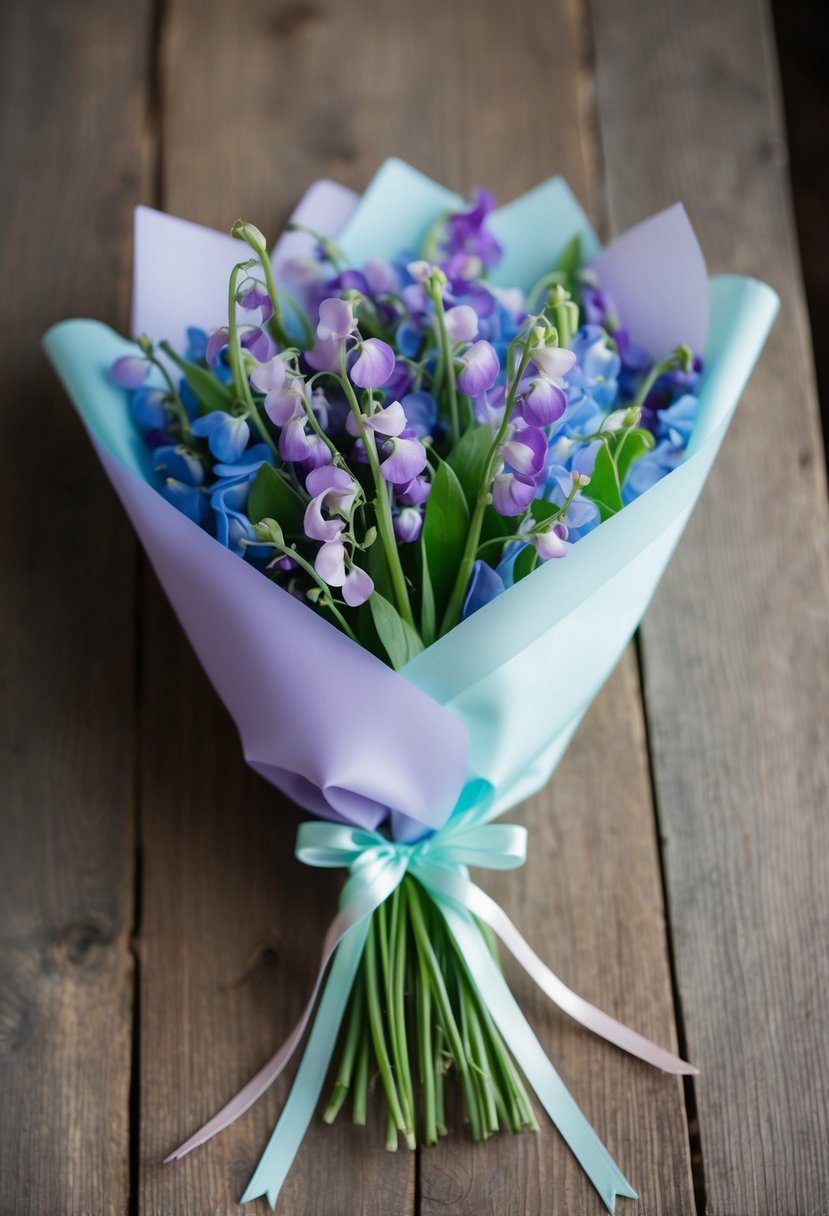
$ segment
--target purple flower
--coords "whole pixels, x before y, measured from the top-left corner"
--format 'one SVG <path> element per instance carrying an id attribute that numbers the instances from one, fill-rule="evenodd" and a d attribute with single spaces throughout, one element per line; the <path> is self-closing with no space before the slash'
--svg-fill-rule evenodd
<path id="1" fill-rule="evenodd" d="M 479 341 L 472 344 L 460 359 L 461 369 L 458 376 L 457 384 L 460 391 L 469 397 L 476 397 L 490 389 L 495 383 L 500 372 L 500 364 L 497 353 L 488 341 Z"/>
<path id="2" fill-rule="evenodd" d="M 114 361 L 110 368 L 110 378 L 119 386 L 126 389 L 135 389 L 141 386 L 147 378 L 151 366 L 145 357 L 137 355 L 124 355 Z"/>
<path id="3" fill-rule="evenodd" d="M 418 539 L 422 531 L 423 519 L 422 513 L 415 506 L 406 506 L 395 515 L 393 521 L 394 532 L 399 541 L 403 543 L 411 543 Z"/>
<path id="4" fill-rule="evenodd" d="M 260 308 L 263 323 L 269 320 L 273 314 L 273 305 L 269 294 L 264 285 L 253 280 L 239 298 L 239 303 L 245 311 L 254 311 Z"/>
<path id="5" fill-rule="evenodd" d="M 494 267 L 502 257 L 502 248 L 496 237 L 485 228 L 486 218 L 494 208 L 495 202 L 493 195 L 487 190 L 479 189 L 476 204 L 469 210 L 451 215 L 446 222 L 446 239 L 443 247 L 451 259 L 459 261 L 459 255 L 477 258 L 484 267 Z M 455 277 L 450 272 L 450 278 Z"/>
<path id="6" fill-rule="evenodd" d="M 504 458 L 515 472 L 525 475 L 534 476 L 543 469 L 547 455 L 548 443 L 547 438 L 543 431 L 535 427 L 528 426 L 521 429 L 515 429 L 512 436 L 503 446 L 501 450 Z"/>
<path id="7" fill-rule="evenodd" d="M 276 356 L 253 371 L 250 378 L 252 384 L 259 391 L 265 393 L 264 408 L 268 416 L 276 426 L 284 426 L 293 418 L 304 412 L 304 402 L 307 397 L 305 382 L 299 377 L 294 377 L 288 380 L 285 364 L 280 357 Z"/>
<path id="8" fill-rule="evenodd" d="M 503 471 L 494 478 L 492 490 L 493 507 L 497 513 L 503 516 L 512 517 L 519 515 L 528 507 L 535 497 L 537 488 L 535 479 L 531 476 Z"/>
<path id="9" fill-rule="evenodd" d="M 559 380 L 572 370 L 576 362 L 576 355 L 569 349 L 550 346 L 536 348 L 533 352 L 532 359 L 537 368 L 553 381 Z"/>
<path id="10" fill-rule="evenodd" d="M 215 410 L 195 420 L 192 425 L 193 435 L 207 439 L 209 449 L 217 460 L 230 463 L 235 461 L 242 455 L 250 439 L 250 430 L 244 417 L 234 417 L 224 411 Z"/>
<path id="11" fill-rule="evenodd" d="M 352 565 L 347 574 L 342 586 L 344 600 L 351 607 L 357 607 L 369 599 L 374 589 L 374 583 L 370 576 L 356 565 Z"/>
<path id="12" fill-rule="evenodd" d="M 542 560 L 555 559 L 565 557 L 571 546 L 567 543 L 567 527 L 559 522 L 542 531 L 534 533 L 527 537 L 528 543 L 534 547 Z"/>
<path id="13" fill-rule="evenodd" d="M 370 294 L 374 296 L 388 294 L 396 291 L 399 286 L 399 276 L 395 268 L 389 263 L 375 256 L 365 263 L 363 270 Z"/>
<path id="14" fill-rule="evenodd" d="M 350 368 L 349 377 L 354 384 L 363 388 L 379 388 L 387 382 L 395 369 L 395 357 L 392 348 L 381 339 L 371 338 L 361 344 L 358 357 Z"/>
<path id="15" fill-rule="evenodd" d="M 278 445 L 280 454 L 284 460 L 293 463 L 309 462 L 315 467 L 330 462 L 331 456 L 326 444 L 314 433 L 309 434 L 307 430 L 307 416 L 302 412 L 296 414 L 287 421 L 280 432 Z"/>
<path id="16" fill-rule="evenodd" d="M 345 341 L 357 328 L 357 323 L 354 315 L 352 302 L 335 297 L 331 297 L 322 301 L 319 308 L 319 322 L 317 328 L 317 336 L 321 341 L 331 340 L 339 344 Z"/>
<path id="17" fill-rule="evenodd" d="M 313 370 L 338 373 L 340 365 L 340 343 L 335 338 L 317 339 L 312 348 L 305 353 L 305 360 Z"/>
<path id="18" fill-rule="evenodd" d="M 384 457 L 380 465 L 380 472 L 385 480 L 395 485 L 408 486 L 423 470 L 427 462 L 427 455 L 425 447 L 417 438 L 413 430 L 405 429 L 399 436 L 388 438 L 382 445 L 382 453 Z"/>
<path id="19" fill-rule="evenodd" d="M 478 331 L 478 315 L 474 308 L 467 304 L 463 304 L 449 308 L 445 315 L 445 324 L 448 336 L 453 343 L 471 342 L 476 338 Z"/>
<path id="20" fill-rule="evenodd" d="M 462 620 L 466 618 L 490 602 L 505 590 L 505 585 L 500 575 L 483 561 L 478 560 L 474 563 L 467 592 L 462 611 Z"/>
<path id="21" fill-rule="evenodd" d="M 306 489 L 312 497 L 304 516 L 304 532 L 312 539 L 328 542 L 334 540 L 343 531 L 345 526 L 342 520 L 325 520 L 322 516 L 322 510 L 341 515 L 345 519 L 349 518 L 358 489 L 358 484 L 346 470 L 329 465 L 313 469 L 306 479 Z"/>
<path id="22" fill-rule="evenodd" d="M 342 587 L 344 600 L 350 606 L 355 607 L 365 602 L 370 596 L 375 586 L 369 575 L 354 565 L 346 570 L 346 552 L 344 543 L 337 539 L 325 543 L 320 547 L 314 562 L 315 569 L 324 582 L 333 587 Z"/>
<path id="23" fill-rule="evenodd" d="M 559 419 L 565 412 L 567 405 L 567 396 L 561 387 L 545 376 L 539 375 L 530 380 L 520 396 L 520 412 L 525 421 L 533 426 L 546 427 Z"/>
<path id="24" fill-rule="evenodd" d="M 405 506 L 417 506 L 426 501 L 431 490 L 431 483 L 423 477 L 419 475 L 413 478 L 408 484 L 402 483 L 395 483 L 395 495 L 398 502 Z"/>

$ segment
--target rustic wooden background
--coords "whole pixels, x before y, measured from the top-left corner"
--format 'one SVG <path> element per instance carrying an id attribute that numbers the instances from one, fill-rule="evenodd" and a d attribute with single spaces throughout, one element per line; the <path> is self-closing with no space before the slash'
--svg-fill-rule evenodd
<path id="1" fill-rule="evenodd" d="M 243 212 L 273 235 L 307 184 L 326 175 L 359 189 L 391 152 L 462 192 L 487 182 L 505 201 L 556 170 L 565 174 L 606 237 L 678 198 L 685 201 L 713 269 L 756 274 L 780 291 L 783 310 L 692 523 L 639 635 L 589 715 L 549 788 L 515 813 L 532 830 L 531 858 L 521 878 L 486 881 L 540 952 L 578 992 L 701 1065 L 702 1077 L 682 1088 L 577 1029 L 517 976 L 517 994 L 581 1106 L 641 1194 L 637 1213 L 800 1216 L 829 1212 L 827 713 L 829 563 L 826 488 L 807 321 L 793 224 L 772 26 L 764 0 L 515 0 L 243 0 L 4 0 L 0 14 L 0 269 L 3 347 L 2 834 L 0 852 L 0 1216 L 231 1214 L 286 1094 L 285 1080 L 228 1132 L 178 1165 L 160 1159 L 245 1081 L 286 1032 L 302 1004 L 337 883 L 300 869 L 288 847 L 298 814 L 243 765 L 233 727 L 193 659 L 37 343 L 46 325 L 66 315 L 91 315 L 128 328 L 132 209 L 139 200 L 220 228 Z M 553 1130 L 472 1147 L 461 1130 L 433 1150 L 386 1155 L 376 1129 L 358 1129 L 313 1127 L 278 1205 L 281 1216 L 530 1216 L 599 1213 L 600 1202 Z"/>

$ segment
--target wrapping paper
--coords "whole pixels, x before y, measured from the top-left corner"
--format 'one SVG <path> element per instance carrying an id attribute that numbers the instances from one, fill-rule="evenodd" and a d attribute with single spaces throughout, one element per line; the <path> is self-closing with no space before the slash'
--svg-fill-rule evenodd
<path id="1" fill-rule="evenodd" d="M 731 276 L 708 280 L 702 255 L 682 206 L 672 207 L 626 233 L 604 251 L 564 180 L 555 177 L 495 212 L 490 225 L 507 250 L 494 282 L 527 288 L 550 267 L 575 232 L 613 295 L 631 336 L 658 358 L 682 340 L 705 353 L 698 417 L 684 464 L 574 546 L 565 561 L 547 562 L 395 673 L 224 548 L 155 493 L 149 453 L 129 419 L 124 392 L 109 381 L 107 368 L 132 345 L 97 321 L 62 322 L 47 333 L 44 346 L 69 392 L 192 645 L 239 729 L 245 758 L 262 775 L 315 815 L 373 829 L 389 817 L 397 838 L 410 839 L 444 824 L 464 789 L 488 787 L 490 816 L 498 815 L 545 784 L 589 704 L 611 672 L 639 622 L 694 506 L 779 304 L 774 291 L 756 280 Z M 186 325 L 216 326 L 224 321 L 228 273 L 245 249 L 231 237 L 140 207 L 137 211 L 133 330 L 182 345 Z M 436 218 L 463 201 L 398 160 L 384 163 L 361 199 L 334 182 L 315 183 L 292 218 L 336 238 L 355 263 L 416 248 Z M 291 232 L 274 251 L 277 274 L 287 259 L 310 251 L 310 237 Z M 320 729 L 333 711 L 338 729 Z M 336 708 L 324 704 L 333 684 Z"/>

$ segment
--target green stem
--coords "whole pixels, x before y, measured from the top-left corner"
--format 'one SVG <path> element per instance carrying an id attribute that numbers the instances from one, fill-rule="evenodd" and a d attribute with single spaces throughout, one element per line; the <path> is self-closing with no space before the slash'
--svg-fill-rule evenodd
<path id="1" fill-rule="evenodd" d="M 178 391 L 167 368 L 152 352 L 148 357 L 149 361 L 155 366 L 162 376 L 167 386 L 170 398 L 170 403 L 179 423 L 182 440 L 186 443 L 191 439 L 191 426 L 189 417 L 182 402 Z"/>
<path id="2" fill-rule="evenodd" d="M 485 511 L 491 500 L 491 488 L 499 450 L 506 437 L 514 408 L 517 390 L 531 357 L 531 346 L 529 341 L 524 345 L 522 357 L 507 394 L 503 419 L 484 465 L 466 543 L 451 597 L 438 636 L 446 634 L 457 624 L 477 553 Z"/>
<path id="3" fill-rule="evenodd" d="M 460 1076 L 464 1099 L 471 1125 L 473 1137 L 476 1141 L 482 1138 L 477 1099 L 461 1037 L 452 1008 L 443 973 L 437 960 L 427 927 L 416 880 L 407 878 L 409 902 L 414 937 L 423 968 L 429 979 L 437 1004 L 450 1049 Z"/>
<path id="4" fill-rule="evenodd" d="M 237 397 L 244 405 L 262 439 L 278 459 L 279 454 L 277 447 L 267 430 L 253 397 L 247 375 L 243 365 L 242 349 L 238 333 L 238 325 L 236 315 L 236 296 L 238 276 L 240 271 L 249 269 L 251 263 L 240 263 L 233 268 L 230 276 L 228 298 L 228 353 L 235 392 Z"/>
<path id="5" fill-rule="evenodd" d="M 341 1059 L 333 1092 L 322 1118 L 327 1123 L 333 1123 L 343 1104 L 351 1083 L 358 1044 L 365 1038 L 363 1031 L 364 1001 L 362 979 L 358 974 L 351 997 L 348 1021 Z"/>
<path id="6" fill-rule="evenodd" d="M 445 314 L 440 283 L 433 283 L 430 288 L 430 294 L 434 304 L 439 335 L 442 373 L 445 377 L 448 397 L 452 446 L 456 446 L 460 437 L 460 425 L 455 371 L 451 345 L 446 327 Z"/>
<path id="7" fill-rule="evenodd" d="M 388 486 L 382 476 L 373 434 L 369 435 L 356 397 L 347 374 L 345 347 L 340 350 L 340 378 L 368 460 L 375 488 L 375 498 L 378 535 L 382 545 L 398 610 L 405 621 L 417 632 L 394 534 Z"/>
<path id="8" fill-rule="evenodd" d="M 656 381 L 664 374 L 693 361 L 693 355 L 688 347 L 677 347 L 672 353 L 656 364 L 646 376 L 639 389 L 631 408 L 636 409 L 641 409 Z"/>
<path id="9" fill-rule="evenodd" d="M 408 924 L 406 888 L 401 886 L 394 893 L 399 896 L 396 911 L 396 924 L 393 917 L 394 935 L 392 939 L 392 991 L 389 1009 L 390 1019 L 393 1026 L 397 1055 L 397 1073 L 403 1111 L 406 1123 L 407 1141 L 412 1148 L 416 1146 L 415 1127 L 415 1105 L 409 1055 L 406 1022 L 406 983 Z"/>
<path id="10" fill-rule="evenodd" d="M 353 1086 L 353 1121 L 355 1125 L 364 1126 L 367 1120 L 368 1067 L 369 1063 L 369 1036 L 364 1032 L 360 1040 L 355 1068 L 355 1074 Z"/>
<path id="11" fill-rule="evenodd" d="M 383 1024 L 378 977 L 377 948 L 377 928 L 376 917 L 372 915 L 364 955 L 364 970 L 369 1024 L 378 1067 L 388 1103 L 390 1121 L 395 1129 L 405 1133 L 405 1124 L 391 1067 Z M 393 1148 L 397 1147 L 397 1139 L 395 1134 Z"/>
<path id="12" fill-rule="evenodd" d="M 423 1095 L 423 1109 L 424 1141 L 425 1145 L 434 1145 L 438 1138 L 435 1063 L 433 1051 L 432 1002 L 430 986 L 427 975 L 420 973 L 416 980 L 418 1060 L 419 1066 L 419 1074 Z"/>
<path id="13" fill-rule="evenodd" d="M 315 569 L 298 551 L 295 545 L 290 546 L 282 545 L 275 541 L 270 540 L 262 542 L 251 542 L 270 545 L 276 550 L 293 559 L 309 576 L 324 594 L 323 606 L 329 609 L 341 628 L 354 642 L 358 642 L 357 637 L 333 600 L 330 589 L 318 574 Z"/>

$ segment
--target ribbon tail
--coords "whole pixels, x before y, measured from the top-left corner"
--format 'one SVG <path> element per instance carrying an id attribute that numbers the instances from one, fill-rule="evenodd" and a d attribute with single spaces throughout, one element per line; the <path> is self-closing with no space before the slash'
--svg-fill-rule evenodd
<path id="1" fill-rule="evenodd" d="M 323 1087 L 347 1004 L 362 956 L 369 928 L 369 918 L 365 917 L 339 945 L 323 993 L 302 1059 L 291 1090 L 270 1140 L 240 1201 L 246 1203 L 265 1195 L 274 1209 L 280 1191 L 313 1116 Z"/>
<path id="2" fill-rule="evenodd" d="M 430 867 L 424 879 L 432 892 L 438 892 L 470 912 L 492 929 L 543 992 L 559 1007 L 581 1025 L 630 1054 L 670 1075 L 698 1075 L 698 1069 L 597 1008 L 564 984 L 536 954 L 501 907 L 481 889 L 466 879 Z"/>
<path id="3" fill-rule="evenodd" d="M 330 925 L 324 940 L 320 964 L 311 995 L 298 1022 L 275 1054 L 240 1092 L 230 1100 L 217 1114 L 165 1159 L 165 1164 L 182 1157 L 214 1136 L 232 1123 L 253 1105 L 282 1072 L 294 1053 L 309 1021 L 327 968 L 339 946 L 350 936 L 359 936 L 358 927 L 363 921 L 367 929 L 369 915 L 398 885 L 406 867 L 398 862 L 383 864 L 373 871 L 372 879 L 367 887 L 361 888 L 356 883 L 350 888 L 348 883 L 342 894 L 346 901 Z"/>
<path id="4" fill-rule="evenodd" d="M 433 892 L 487 1006 L 506 1043 L 546 1111 L 584 1170 L 609 1212 L 614 1213 L 616 1196 L 636 1199 L 637 1195 L 577 1105 L 553 1066 L 525 1018 L 488 950 L 472 917 L 440 894 Z"/>

